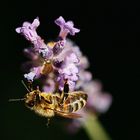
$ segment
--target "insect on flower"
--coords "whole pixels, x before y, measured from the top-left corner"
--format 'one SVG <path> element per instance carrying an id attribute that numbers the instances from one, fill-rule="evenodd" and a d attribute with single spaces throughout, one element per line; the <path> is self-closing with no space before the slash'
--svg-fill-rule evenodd
<path id="1" fill-rule="evenodd" d="M 23 84 L 28 91 L 24 98 L 20 99 L 10 99 L 10 101 L 21 101 L 21 100 L 25 102 L 25 106 L 32 110 L 39 115 L 48 118 L 48 120 L 56 115 L 67 118 L 78 118 L 82 115 L 75 113 L 75 112 L 84 107 L 87 101 L 87 94 L 82 91 L 75 91 L 76 83 L 78 79 L 78 75 L 79 71 L 78 66 L 79 61 L 78 57 L 73 50 L 69 49 L 66 45 L 66 38 L 68 34 L 74 35 L 80 31 L 80 30 L 74 27 L 74 23 L 71 21 L 65 22 L 64 18 L 60 16 L 55 22 L 60 28 L 60 32 L 58 37 L 55 41 L 51 41 L 46 44 L 42 38 L 37 34 L 36 29 L 40 24 L 39 18 L 37 18 L 32 22 L 34 23 L 24 22 L 22 27 L 16 28 L 16 32 L 22 34 L 26 39 L 32 43 L 32 48 L 26 49 L 25 52 L 32 60 L 31 62 L 26 64 L 32 65 L 30 69 L 28 65 L 26 69 L 29 69 L 29 73 L 24 74 L 24 78 L 31 84 L 27 87 L 23 81 Z M 40 80 L 43 85 L 42 92 L 38 86 L 36 90 L 32 88 L 32 82 L 36 79 Z"/>
<path id="2" fill-rule="evenodd" d="M 44 117 L 48 118 L 48 120 L 56 115 L 67 118 L 80 118 L 81 116 L 80 114 L 76 114 L 75 112 L 80 109 L 84 107 L 87 101 L 87 94 L 82 91 L 79 91 L 69 92 L 69 87 L 66 80 L 64 87 L 64 91 L 63 89 L 62 93 L 51 93 L 41 92 L 38 86 L 36 90 L 35 90 L 27 88 L 27 87 L 23 81 L 23 83 L 26 88 L 28 91 L 24 98 L 20 99 L 11 99 L 8 101 L 19 101 L 23 100 L 25 103 L 26 107 L 27 107 L 32 110 L 39 115 Z"/>

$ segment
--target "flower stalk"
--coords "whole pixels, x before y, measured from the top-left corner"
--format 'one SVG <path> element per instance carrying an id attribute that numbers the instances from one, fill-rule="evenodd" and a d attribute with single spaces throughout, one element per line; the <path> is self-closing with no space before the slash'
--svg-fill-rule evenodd
<path id="1" fill-rule="evenodd" d="M 89 113 L 88 113 L 86 117 L 86 121 L 83 122 L 83 126 L 85 130 L 86 131 L 88 136 L 90 140 L 111 140 L 110 136 L 109 135 L 104 128 L 101 123 L 98 119 L 98 118 L 95 113 L 91 112 Z"/>

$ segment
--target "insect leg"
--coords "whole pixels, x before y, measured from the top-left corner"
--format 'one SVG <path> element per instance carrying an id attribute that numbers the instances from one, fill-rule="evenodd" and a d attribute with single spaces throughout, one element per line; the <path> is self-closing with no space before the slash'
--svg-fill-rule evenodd
<path id="1" fill-rule="evenodd" d="M 30 81 L 29 80 L 28 85 L 31 91 L 33 91 L 33 88 L 32 81 Z"/>
<path id="2" fill-rule="evenodd" d="M 69 85 L 67 81 L 69 80 L 67 79 L 66 78 L 64 85 L 64 91 L 63 89 L 64 93 L 68 93 L 69 91 Z"/>
<path id="3" fill-rule="evenodd" d="M 64 85 L 64 91 L 63 89 L 64 95 L 64 99 L 62 100 L 66 100 L 68 96 L 69 90 L 69 88 L 68 79 L 66 79 Z"/>
<path id="4" fill-rule="evenodd" d="M 64 88 L 62 92 L 60 98 L 61 98 L 61 102 L 62 104 L 65 99 L 66 101 L 67 96 L 68 98 L 69 86 L 67 82 L 67 79 L 65 79 Z"/>
<path id="5" fill-rule="evenodd" d="M 50 118 L 49 117 L 46 124 L 48 128 L 50 124 Z"/>

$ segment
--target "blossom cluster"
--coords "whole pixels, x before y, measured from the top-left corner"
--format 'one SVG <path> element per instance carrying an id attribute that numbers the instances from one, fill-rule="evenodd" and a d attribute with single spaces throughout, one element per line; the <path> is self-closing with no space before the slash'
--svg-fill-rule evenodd
<path id="1" fill-rule="evenodd" d="M 79 29 L 75 28 L 74 29 L 74 25 L 72 21 L 65 22 L 65 20 L 60 16 L 59 18 L 55 20 L 55 22 L 60 28 L 60 32 L 57 41 L 53 41 L 46 44 L 42 38 L 37 34 L 36 30 L 37 28 L 40 24 L 39 18 L 34 19 L 33 23 L 25 22 L 23 23 L 22 27 L 20 27 L 16 28 L 16 32 L 22 34 L 26 39 L 32 43 L 32 47 L 31 48 L 27 48 L 23 51 L 27 56 L 31 58 L 31 61 L 33 61 L 29 63 L 33 65 L 30 68 L 30 72 L 23 75 L 29 81 L 33 82 L 34 80 L 39 78 L 43 76 L 46 76 L 46 83 L 44 83 L 43 91 L 48 92 L 53 92 L 53 90 L 57 90 L 53 87 L 56 87 L 56 83 L 57 84 L 60 91 L 62 91 L 64 86 L 65 81 L 66 79 L 69 85 L 70 91 L 73 91 L 75 88 L 75 84 L 78 79 L 78 72 L 79 72 L 77 64 L 78 64 L 79 60 L 76 54 L 72 51 L 67 51 L 67 48 L 65 47 L 67 34 L 74 35 L 80 31 Z M 28 63 L 27 62 L 25 67 L 30 64 Z"/>
<path id="2" fill-rule="evenodd" d="M 102 92 L 101 83 L 96 81 L 92 79 L 92 73 L 86 70 L 89 66 L 89 62 L 86 56 L 83 55 L 79 47 L 77 46 L 71 41 L 67 38 L 67 34 L 74 35 L 80 31 L 80 30 L 74 27 L 74 23 L 71 21 L 66 22 L 62 16 L 55 20 L 56 25 L 60 26 L 60 32 L 57 41 L 53 41 L 46 43 L 44 41 L 37 33 L 37 27 L 41 24 L 38 17 L 31 23 L 25 21 L 21 27 L 16 28 L 16 32 L 23 35 L 27 40 L 31 42 L 32 46 L 28 48 L 24 49 L 25 55 L 31 59 L 23 65 L 29 72 L 23 75 L 28 81 L 32 82 L 36 79 L 41 79 L 43 84 L 42 91 L 47 93 L 49 92 L 53 93 L 56 91 L 63 91 L 65 80 L 68 83 L 70 92 L 72 91 L 79 90 L 85 91 L 88 95 L 88 99 L 86 107 L 80 111 L 86 118 L 86 112 L 91 111 L 101 113 L 106 112 L 110 106 L 112 101 L 111 94 Z M 78 128 L 82 125 L 80 120 L 74 120 L 69 127 L 73 130 L 74 126 Z"/>

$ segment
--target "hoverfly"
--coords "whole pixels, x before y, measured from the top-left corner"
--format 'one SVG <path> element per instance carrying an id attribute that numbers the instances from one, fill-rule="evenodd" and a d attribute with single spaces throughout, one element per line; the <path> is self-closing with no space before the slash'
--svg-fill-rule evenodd
<path id="1" fill-rule="evenodd" d="M 82 115 L 74 113 L 76 112 L 76 111 L 84 107 L 86 103 L 87 99 L 87 94 L 82 91 L 79 91 L 69 92 L 69 88 L 67 82 L 64 85 L 64 91 L 63 89 L 62 93 L 51 93 L 41 92 L 38 87 L 36 90 L 35 90 L 27 88 L 27 86 L 23 83 L 26 88 L 28 91 L 24 98 L 20 99 L 11 99 L 8 101 L 18 101 L 22 100 L 25 102 L 25 106 L 32 110 L 39 115 L 48 118 L 48 120 L 56 115 L 67 118 L 78 118 Z"/>

